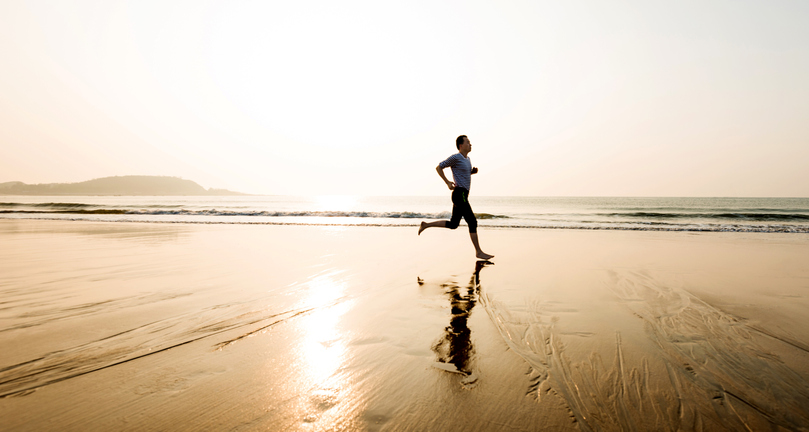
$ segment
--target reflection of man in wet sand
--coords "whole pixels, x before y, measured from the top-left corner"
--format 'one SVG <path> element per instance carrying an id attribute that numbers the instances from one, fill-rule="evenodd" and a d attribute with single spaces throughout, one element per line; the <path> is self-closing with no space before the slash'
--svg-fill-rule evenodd
<path id="1" fill-rule="evenodd" d="M 484 253 L 479 246 L 477 231 L 477 221 L 468 201 L 468 197 L 471 184 L 471 175 L 478 172 L 477 167 L 472 167 L 471 162 L 467 155 L 471 150 L 471 143 L 465 135 L 461 135 L 456 140 L 456 146 L 459 151 L 442 162 L 435 169 L 452 192 L 453 211 L 450 221 L 443 220 L 428 223 L 421 222 L 418 234 L 430 227 L 440 227 L 452 229 L 457 228 L 462 217 L 467 223 L 471 239 L 476 251 L 477 258 L 487 260 L 495 256 Z M 444 174 L 444 168 L 451 168 L 454 181 L 449 181 Z"/>
<path id="2" fill-rule="evenodd" d="M 453 372 L 457 371 L 466 376 L 465 384 L 472 384 L 478 379 L 473 373 L 470 363 L 474 354 L 474 347 L 471 341 L 471 331 L 468 326 L 468 319 L 476 303 L 479 292 L 479 277 L 480 271 L 484 266 L 494 264 L 487 261 L 477 261 L 475 272 L 468 286 L 464 289 L 458 286 L 451 286 L 447 292 L 451 305 L 451 315 L 450 324 L 445 329 L 445 334 L 431 347 L 437 356 L 437 362 L 454 366 L 454 370 L 442 368 Z"/>

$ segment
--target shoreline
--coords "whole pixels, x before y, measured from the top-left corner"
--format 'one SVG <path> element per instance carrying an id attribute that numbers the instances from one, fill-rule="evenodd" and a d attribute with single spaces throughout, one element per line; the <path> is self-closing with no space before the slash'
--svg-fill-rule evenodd
<path id="1" fill-rule="evenodd" d="M 4 220 L 82 222 L 99 223 L 131 223 L 154 224 L 221 225 L 291 226 L 320 227 L 360 227 L 383 228 L 410 228 L 419 226 L 418 222 L 393 224 L 351 223 L 316 223 L 294 222 L 228 221 L 152 220 L 104 220 L 82 219 L 47 218 L 22 217 L 20 218 L 0 218 L 0 221 Z M 793 229 L 786 229 L 778 231 L 767 230 L 767 228 L 754 229 L 746 228 L 737 229 L 685 228 L 616 227 L 610 227 L 596 226 L 592 227 L 576 226 L 531 226 L 509 225 L 490 225 L 478 224 L 482 229 L 503 230 L 561 230 L 584 231 L 623 231 L 646 232 L 699 233 L 740 233 L 763 234 L 809 234 L 809 228 L 797 230 Z M 424 219 L 435 220 L 442 220 L 426 218 L 419 219 L 413 218 L 419 221 Z M 465 229 L 467 225 L 463 224 L 458 228 Z"/>

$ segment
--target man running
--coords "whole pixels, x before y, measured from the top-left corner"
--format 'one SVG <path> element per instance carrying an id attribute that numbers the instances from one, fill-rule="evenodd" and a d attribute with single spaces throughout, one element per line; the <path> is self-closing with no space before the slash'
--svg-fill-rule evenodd
<path id="1" fill-rule="evenodd" d="M 444 220 L 427 223 L 422 221 L 418 232 L 419 236 L 425 229 L 433 227 L 442 227 L 456 230 L 462 217 L 467 223 L 471 240 L 476 250 L 476 257 L 485 261 L 495 256 L 484 253 L 479 246 L 477 231 L 477 221 L 468 201 L 468 197 L 471 184 L 471 175 L 477 173 L 478 169 L 471 166 L 471 161 L 467 156 L 471 149 L 471 143 L 466 135 L 461 135 L 456 140 L 456 147 L 460 152 L 451 156 L 439 164 L 436 168 L 437 173 L 444 181 L 452 193 L 453 210 L 451 220 Z M 451 168 L 454 182 L 447 179 L 444 173 L 444 168 Z"/>

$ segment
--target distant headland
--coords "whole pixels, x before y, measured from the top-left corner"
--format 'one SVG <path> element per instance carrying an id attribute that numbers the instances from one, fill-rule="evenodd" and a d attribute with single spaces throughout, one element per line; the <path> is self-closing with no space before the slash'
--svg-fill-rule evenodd
<path id="1" fill-rule="evenodd" d="M 226 196 L 247 195 L 242 193 L 221 189 L 206 189 L 195 182 L 176 177 L 162 176 L 142 176 L 133 175 L 100 178 L 77 183 L 28 184 L 21 182 L 12 182 L 0 183 L 0 195 L 35 195 L 56 196 L 60 195 L 107 196 L 121 195 L 128 196 Z"/>

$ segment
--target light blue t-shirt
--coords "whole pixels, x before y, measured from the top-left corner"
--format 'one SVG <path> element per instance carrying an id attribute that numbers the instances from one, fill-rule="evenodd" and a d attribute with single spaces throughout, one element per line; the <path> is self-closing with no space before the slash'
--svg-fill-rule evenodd
<path id="1" fill-rule="evenodd" d="M 471 191 L 471 172 L 472 168 L 471 159 L 462 155 L 461 153 L 456 153 L 439 164 L 439 167 L 443 169 L 449 167 L 451 168 L 454 182 L 457 187 L 461 187 Z"/>

